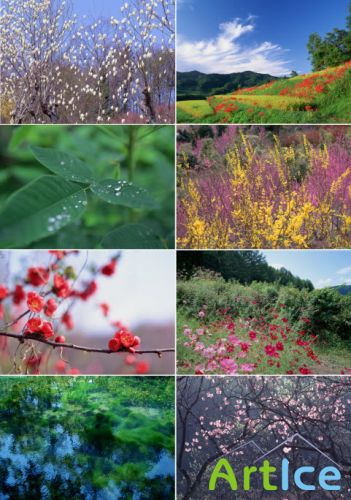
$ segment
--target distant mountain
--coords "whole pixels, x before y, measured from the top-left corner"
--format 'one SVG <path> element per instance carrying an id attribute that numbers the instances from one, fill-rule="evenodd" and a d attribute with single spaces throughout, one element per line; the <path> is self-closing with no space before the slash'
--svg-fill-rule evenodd
<path id="1" fill-rule="evenodd" d="M 351 285 L 338 285 L 340 286 L 330 287 L 338 291 L 342 295 L 346 295 L 351 293 Z"/>
<path id="2" fill-rule="evenodd" d="M 227 94 L 242 88 L 255 86 L 267 83 L 278 78 L 268 74 L 262 74 L 250 71 L 228 74 L 206 74 L 196 71 L 188 72 L 177 72 L 177 100 L 192 100 L 203 99 L 211 95 Z"/>

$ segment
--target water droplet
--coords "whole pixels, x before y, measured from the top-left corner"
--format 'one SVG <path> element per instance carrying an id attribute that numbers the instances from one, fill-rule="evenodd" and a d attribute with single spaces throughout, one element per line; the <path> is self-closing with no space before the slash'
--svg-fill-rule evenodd
<path id="1" fill-rule="evenodd" d="M 60 165 L 65 165 L 65 163 L 66 162 L 62 161 L 61 160 Z"/>

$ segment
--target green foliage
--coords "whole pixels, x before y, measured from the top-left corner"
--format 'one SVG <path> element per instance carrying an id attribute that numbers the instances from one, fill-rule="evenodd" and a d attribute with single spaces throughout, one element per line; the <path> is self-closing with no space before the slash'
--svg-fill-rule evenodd
<path id="1" fill-rule="evenodd" d="M 335 337 L 345 342 L 346 341 L 351 349 L 351 295 L 344 296 L 335 289 L 331 288 L 324 288 L 326 289 L 316 290 L 310 294 L 308 303 L 306 304 L 308 313 L 320 339 L 322 339 L 328 342 Z"/>
<path id="2" fill-rule="evenodd" d="M 59 126 L 51 128 L 39 126 L 2 127 L 0 134 L 0 160 L 3 165 L 0 176 L 0 248 L 102 248 L 117 248 L 114 242 L 118 241 L 118 248 L 151 248 L 174 247 L 174 127 L 118 126 Z"/>
<path id="3" fill-rule="evenodd" d="M 2 248 L 16 248 L 25 247 L 31 243 L 58 231 L 78 218 L 83 214 L 87 201 L 85 190 L 78 184 L 70 183 L 59 177 L 49 176 L 43 176 L 25 186 L 10 196 L 0 216 L 0 239 Z"/>
<path id="4" fill-rule="evenodd" d="M 101 242 L 102 248 L 121 248 L 125 249 L 142 248 L 146 249 L 151 248 L 163 248 L 160 240 L 150 229 L 138 224 L 128 224 L 117 229 L 106 235 Z"/>
<path id="5" fill-rule="evenodd" d="M 332 345 L 336 341 L 351 349 L 351 294 L 343 295 L 335 288 L 329 288 L 310 290 L 306 288 L 300 289 L 292 285 L 286 286 L 279 283 L 253 282 L 248 285 L 244 285 L 234 281 L 226 281 L 220 277 L 214 277 L 210 279 L 203 277 L 198 278 L 194 277 L 188 280 L 180 279 L 177 284 L 177 296 L 178 318 L 188 322 L 197 317 L 199 310 L 206 306 L 206 315 L 210 321 L 218 318 L 218 310 L 227 309 L 229 314 L 233 317 L 256 318 L 258 314 L 267 321 L 273 320 L 271 311 L 284 304 L 284 313 L 291 325 L 317 335 L 318 342 Z M 307 324 L 302 321 L 301 317 L 306 317 L 311 321 Z"/>
<path id="6" fill-rule="evenodd" d="M 77 158 L 69 154 L 49 148 L 31 147 L 32 151 L 37 160 L 43 165 L 53 172 L 53 173 L 58 175 L 69 181 L 72 181 L 89 184 L 93 183 L 95 179 L 93 173 L 90 168 Z"/>

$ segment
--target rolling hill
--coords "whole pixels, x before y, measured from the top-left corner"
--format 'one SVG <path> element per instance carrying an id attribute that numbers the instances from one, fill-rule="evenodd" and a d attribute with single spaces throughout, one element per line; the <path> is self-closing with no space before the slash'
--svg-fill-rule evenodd
<path id="1" fill-rule="evenodd" d="M 338 291 L 342 295 L 346 295 L 351 294 L 351 285 L 342 285 L 333 287 L 332 288 Z"/>
<path id="2" fill-rule="evenodd" d="M 177 103 L 177 113 L 178 123 L 302 123 L 351 123 L 351 61 L 336 67 L 330 67 L 320 71 L 290 78 L 276 79 L 261 85 L 242 88 L 225 94 L 209 93 L 206 99 L 200 100 L 182 100 Z"/>
<path id="3" fill-rule="evenodd" d="M 241 88 L 250 87 L 265 84 L 278 78 L 267 74 L 262 74 L 250 71 L 227 74 L 206 74 L 196 71 L 188 72 L 177 72 L 177 101 L 189 100 L 206 99 L 208 95 L 223 94 L 233 92 Z"/>

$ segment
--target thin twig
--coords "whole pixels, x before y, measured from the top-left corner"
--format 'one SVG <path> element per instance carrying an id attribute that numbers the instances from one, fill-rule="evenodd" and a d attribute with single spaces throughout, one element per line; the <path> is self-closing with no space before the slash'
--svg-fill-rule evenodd
<path id="1" fill-rule="evenodd" d="M 4 336 L 13 338 L 17 339 L 21 344 L 27 340 L 34 340 L 53 347 L 67 348 L 71 349 L 80 350 L 88 352 L 92 352 L 108 354 L 117 353 L 109 349 L 105 349 L 95 348 L 66 343 L 62 343 L 48 340 L 35 335 L 26 334 L 26 335 L 3 332 L 0 332 L 0 336 Z M 136 350 L 134 354 L 146 354 L 151 353 L 156 354 L 160 356 L 164 353 L 169 352 L 173 352 L 176 350 L 173 348 L 167 348 L 165 349 L 141 350 Z M 130 352 L 126 350 L 116 351 L 119 352 Z"/>

